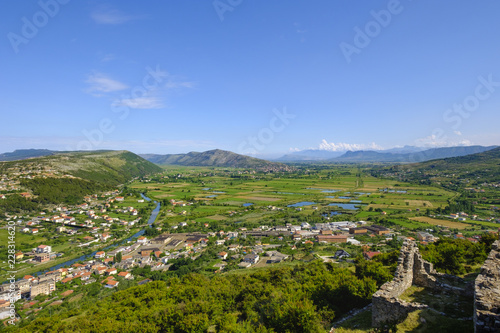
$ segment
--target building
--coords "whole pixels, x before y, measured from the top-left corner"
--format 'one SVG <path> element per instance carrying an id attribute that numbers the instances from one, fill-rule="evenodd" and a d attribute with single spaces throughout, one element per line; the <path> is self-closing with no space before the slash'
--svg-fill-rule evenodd
<path id="1" fill-rule="evenodd" d="M 243 261 L 252 264 L 256 264 L 259 260 L 260 259 L 259 255 L 251 253 L 249 254 L 247 254 L 243 259 Z"/>
<path id="2" fill-rule="evenodd" d="M 36 296 L 41 294 L 48 295 L 52 293 L 52 292 L 56 290 L 56 284 L 54 280 L 48 280 L 38 283 L 32 284 L 31 286 L 30 295 L 30 299 L 34 299 Z"/>
<path id="3" fill-rule="evenodd" d="M 387 228 L 379 225 L 373 225 L 369 226 L 365 226 L 364 228 L 366 228 L 369 232 L 374 234 L 379 235 L 389 234 L 390 232 L 391 231 Z"/>
<path id="4" fill-rule="evenodd" d="M 228 255 L 228 253 L 223 251 L 223 252 L 218 253 L 218 258 L 224 260 L 226 260 Z"/>
<path id="5" fill-rule="evenodd" d="M 348 238 L 347 235 L 317 235 L 316 238 L 318 242 L 335 243 L 346 243 Z"/>
<path id="6" fill-rule="evenodd" d="M 36 249 L 36 253 L 50 253 L 52 250 L 51 246 L 45 245 L 39 245 Z"/>
<path id="7" fill-rule="evenodd" d="M 354 228 L 349 228 L 349 234 L 365 234 L 369 231 L 366 228 L 362 227 L 356 227 Z"/>
<path id="8" fill-rule="evenodd" d="M 127 272 L 124 271 L 124 272 L 117 273 L 119 274 L 117 275 L 125 279 L 131 279 L 132 277 L 131 273 Z"/>
<path id="9" fill-rule="evenodd" d="M 105 253 L 104 251 L 100 251 L 96 253 L 95 256 L 96 259 L 103 258 L 105 257 Z"/>
<path id="10" fill-rule="evenodd" d="M 119 282 L 114 280 L 110 280 L 108 279 L 105 286 L 107 288 L 114 288 L 118 286 Z"/>
<path id="11" fill-rule="evenodd" d="M 433 242 L 434 240 L 434 236 L 431 234 L 427 232 L 418 232 L 417 235 L 418 240 L 428 242 Z"/>
<path id="12" fill-rule="evenodd" d="M 369 251 L 367 252 L 363 252 L 363 257 L 368 260 L 370 260 L 377 255 L 381 254 L 381 252 L 379 251 Z"/>
<path id="13" fill-rule="evenodd" d="M 349 258 L 350 256 L 350 254 L 344 250 L 337 250 L 335 253 L 334 258 L 337 259 Z"/>
<path id="14" fill-rule="evenodd" d="M 166 235 L 161 235 L 151 240 L 151 243 L 154 244 L 167 244 L 171 239 L 171 237 Z"/>
<path id="15" fill-rule="evenodd" d="M 35 255 L 34 260 L 41 263 L 46 262 L 50 260 L 50 254 L 48 253 L 41 253 L 37 255 Z"/>

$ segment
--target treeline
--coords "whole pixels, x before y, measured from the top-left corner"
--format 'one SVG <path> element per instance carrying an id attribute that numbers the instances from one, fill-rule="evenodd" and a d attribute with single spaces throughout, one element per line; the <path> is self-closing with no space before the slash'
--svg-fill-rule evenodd
<path id="1" fill-rule="evenodd" d="M 439 206 L 435 211 L 439 214 L 447 214 L 460 212 L 464 212 L 468 214 L 471 214 L 475 212 L 475 208 L 473 204 L 470 200 L 464 199 L 460 199 L 456 201 L 451 201 L 448 206 L 447 206 L 443 209 L 442 210 Z"/>
<path id="2" fill-rule="evenodd" d="M 84 196 L 111 189 L 108 186 L 98 183 L 75 178 L 36 178 L 34 179 L 27 179 L 21 180 L 21 185 L 31 190 L 36 197 L 32 201 L 42 204 L 57 204 L 61 203 L 70 204 L 77 204 L 82 202 Z"/>
<path id="3" fill-rule="evenodd" d="M 180 278 L 172 278 L 167 281 L 157 281 L 120 291 L 89 307 L 78 311 L 69 311 L 50 316 L 47 314 L 26 325 L 20 324 L 18 330 L 22 332 L 210 332 L 323 332 L 330 329 L 332 320 L 355 308 L 367 305 L 377 288 L 374 280 L 366 277 L 360 278 L 348 270 L 316 261 L 311 263 L 293 267 L 284 267 L 262 270 L 249 274 L 232 274 L 218 275 L 210 279 L 200 274 L 187 274 Z"/>
<path id="4" fill-rule="evenodd" d="M 38 203 L 28 200 L 21 196 L 16 194 L 8 195 L 7 194 L 6 199 L 0 199 L 0 214 L 11 213 L 9 214 L 16 213 L 36 211 L 40 210 L 40 207 Z"/>
<path id="5" fill-rule="evenodd" d="M 474 265 L 482 264 L 485 260 L 491 250 L 491 245 L 497 237 L 495 234 L 484 234 L 479 242 L 475 243 L 462 239 L 457 239 L 443 238 L 434 243 L 431 243 L 421 249 L 423 258 L 434 264 L 435 270 L 454 275 L 460 275 L 472 272 Z"/>

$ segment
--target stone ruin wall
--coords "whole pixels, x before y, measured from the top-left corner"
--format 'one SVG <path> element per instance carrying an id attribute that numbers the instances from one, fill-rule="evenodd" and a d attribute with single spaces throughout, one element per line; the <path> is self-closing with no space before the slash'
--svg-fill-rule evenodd
<path id="1" fill-rule="evenodd" d="M 372 326 L 379 327 L 385 323 L 393 322 L 405 317 L 408 313 L 417 309 L 424 308 L 427 306 L 416 303 L 410 303 L 399 299 L 400 295 L 413 284 L 414 276 L 415 254 L 418 250 L 414 241 L 406 240 L 402 246 L 398 260 L 398 265 L 393 280 L 384 284 L 372 297 Z"/>
<path id="2" fill-rule="evenodd" d="M 475 332 L 479 333 L 488 332 L 500 332 L 500 239 L 492 244 L 492 250 L 482 267 L 480 273 L 475 281 L 474 296 L 474 320 Z"/>
<path id="3" fill-rule="evenodd" d="M 398 265 L 393 280 L 384 284 L 372 297 L 372 326 L 377 327 L 404 319 L 408 313 L 416 310 L 429 308 L 424 304 L 404 301 L 398 298 L 411 286 L 415 285 L 424 287 L 458 294 L 461 293 L 472 295 L 472 288 L 468 288 L 464 289 L 452 286 L 443 282 L 443 278 L 455 280 L 459 282 L 464 283 L 463 279 L 453 276 L 436 272 L 433 267 L 433 264 L 424 260 L 419 252 L 418 247 L 415 241 L 406 239 L 402 246 L 398 260 Z"/>

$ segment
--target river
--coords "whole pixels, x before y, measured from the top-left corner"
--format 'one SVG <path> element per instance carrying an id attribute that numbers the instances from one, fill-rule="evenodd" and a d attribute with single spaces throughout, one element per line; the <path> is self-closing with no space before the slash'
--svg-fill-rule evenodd
<path id="1" fill-rule="evenodd" d="M 93 258 L 97 251 L 93 251 L 92 253 L 85 255 L 79 257 L 56 265 L 49 268 L 43 271 L 40 271 L 33 274 L 35 276 L 43 274 L 46 272 L 56 270 L 64 267 L 69 266 L 80 261 L 83 261 L 90 258 Z M 145 230 L 144 228 L 133 235 L 119 242 L 109 245 L 101 250 L 106 250 L 112 247 L 118 246 L 128 242 L 144 234 Z M 161 206 L 161 202 L 154 201 L 156 204 L 156 206 L 152 212 L 148 220 L 148 225 L 150 228 L 152 223 L 153 224 L 157 217 L 159 213 Z M 147 202 L 152 200 L 141 193 L 141 195 Z"/>

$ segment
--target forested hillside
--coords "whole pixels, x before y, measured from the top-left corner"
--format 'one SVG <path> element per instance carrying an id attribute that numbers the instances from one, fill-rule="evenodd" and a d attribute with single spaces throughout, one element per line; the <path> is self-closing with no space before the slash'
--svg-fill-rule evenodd
<path id="1" fill-rule="evenodd" d="M 40 314 L 38 319 L 24 327 L 20 324 L 20 328 L 11 331 L 30 332 L 205 332 L 322 332 L 330 329 L 332 321 L 356 307 L 362 307 L 370 302 L 371 296 L 377 288 L 376 282 L 370 278 L 359 278 L 349 270 L 339 268 L 334 264 L 325 264 L 317 262 L 293 267 L 284 267 L 259 271 L 249 274 L 227 274 L 211 278 L 198 274 L 189 274 L 180 278 L 171 278 L 167 282 L 158 281 L 120 291 L 96 304 L 89 304 L 82 308 L 68 304 L 69 308 L 54 307 L 51 312 Z"/>
<path id="2" fill-rule="evenodd" d="M 22 210 L 29 211 L 40 209 L 38 204 L 56 204 L 60 203 L 75 204 L 82 200 L 85 195 L 94 194 L 101 191 L 109 190 L 132 179 L 162 171 L 159 167 L 128 151 L 100 151 L 96 152 L 79 152 L 65 153 L 23 160 L 4 162 L 0 162 L 0 173 L 8 183 L 19 187 L 19 191 L 28 191 L 29 195 L 25 198 L 21 198 L 17 192 L 9 193 L 4 200 L 0 200 L 0 211 L 18 212 Z"/>

